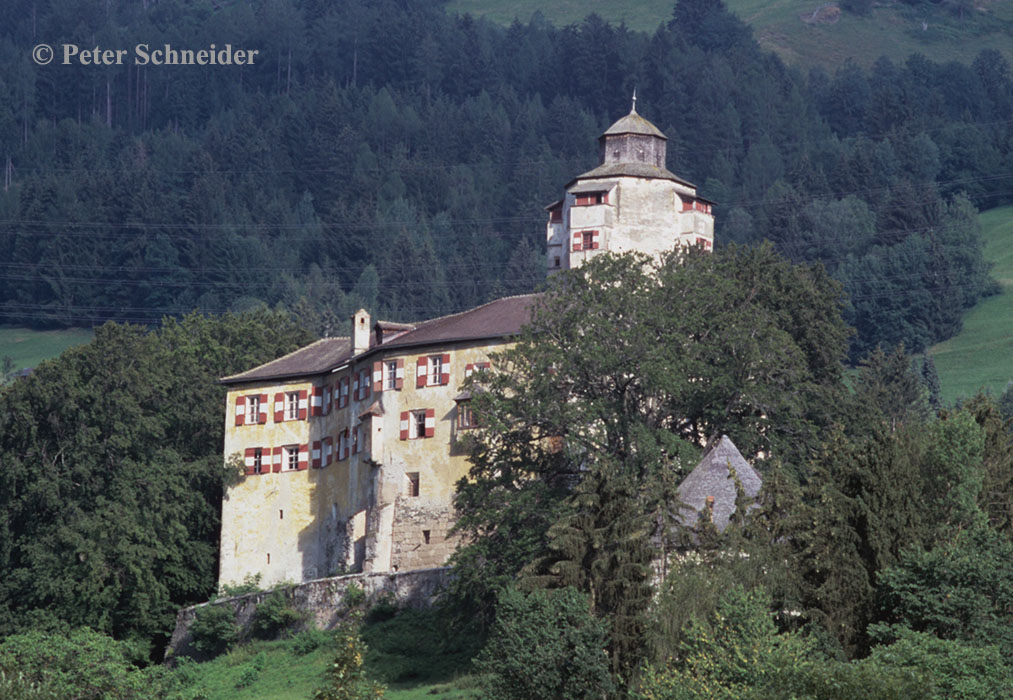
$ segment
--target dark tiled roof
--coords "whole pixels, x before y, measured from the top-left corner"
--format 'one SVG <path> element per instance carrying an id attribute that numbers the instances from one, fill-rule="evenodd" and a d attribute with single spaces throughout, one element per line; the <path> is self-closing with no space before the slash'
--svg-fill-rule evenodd
<path id="1" fill-rule="evenodd" d="M 678 487 L 679 498 L 688 506 L 680 509 L 680 518 L 685 526 L 695 525 L 701 511 L 705 508 L 708 496 L 714 497 L 713 521 L 718 531 L 723 531 L 735 510 L 736 492 L 735 481 L 730 477 L 729 465 L 734 469 L 746 495 L 752 499 L 760 492 L 761 477 L 744 458 L 729 438 L 723 434 L 718 441 L 709 447 L 698 465 Z"/>
<path id="2" fill-rule="evenodd" d="M 463 340 L 504 337 L 517 334 L 522 326 L 530 320 L 531 307 L 538 295 L 530 294 L 501 298 L 466 311 L 423 322 L 417 324 L 415 330 L 408 332 L 379 347 L 387 348 L 422 345 Z"/>
<path id="3" fill-rule="evenodd" d="M 616 181 L 603 181 L 605 182 L 579 183 L 568 187 L 567 190 L 570 194 L 575 194 L 600 192 L 608 190 L 616 185 Z"/>
<path id="4" fill-rule="evenodd" d="M 530 320 L 530 311 L 537 295 L 529 294 L 502 298 L 463 312 L 413 324 L 378 322 L 384 334 L 393 333 L 394 337 L 380 345 L 374 344 L 355 357 L 360 359 L 388 348 L 402 348 L 458 341 L 499 338 L 518 334 L 522 326 Z M 232 384 L 273 379 L 305 377 L 324 373 L 334 369 L 351 359 L 349 338 L 325 338 L 283 357 L 243 373 L 220 379 L 221 383 Z"/>
<path id="5" fill-rule="evenodd" d="M 569 184 L 568 188 L 575 182 L 595 178 L 609 178 L 623 176 L 671 180 L 689 187 L 695 187 L 693 184 L 679 177 L 665 168 L 656 166 L 641 162 L 611 162 L 599 166 L 578 176 Z"/>
<path id="6" fill-rule="evenodd" d="M 288 377 L 297 377 L 317 374 L 327 371 L 348 359 L 350 351 L 350 338 L 324 338 L 277 359 L 242 373 L 223 378 L 219 381 L 224 384 L 230 384 Z"/>
<path id="7" fill-rule="evenodd" d="M 623 117 L 610 126 L 601 136 L 608 136 L 626 134 L 635 134 L 648 135 L 667 140 L 667 137 L 652 123 L 632 110 L 629 114 Z"/>

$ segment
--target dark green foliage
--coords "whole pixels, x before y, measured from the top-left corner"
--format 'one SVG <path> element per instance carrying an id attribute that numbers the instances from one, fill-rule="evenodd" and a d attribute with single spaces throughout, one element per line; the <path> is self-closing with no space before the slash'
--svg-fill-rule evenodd
<path id="1" fill-rule="evenodd" d="M 163 647 L 179 606 L 207 599 L 214 590 L 223 471 L 221 456 L 223 388 L 214 380 L 288 352 L 309 339 L 282 314 L 259 312 L 211 319 L 192 314 L 181 321 L 168 321 L 159 332 L 110 324 L 97 329 L 94 341 L 43 365 L 0 395 L 0 560 L 0 632 L 10 633 L 47 619 L 51 625 L 88 625 L 119 638 L 143 640 L 144 656 Z"/>
<path id="2" fill-rule="evenodd" d="M 283 633 L 289 631 L 304 620 L 306 616 L 293 608 L 285 593 L 281 591 L 275 591 L 266 597 L 261 603 L 256 606 L 251 625 L 251 631 L 256 638 L 268 640 L 274 639 Z"/>
<path id="3" fill-rule="evenodd" d="M 469 670 L 471 661 L 481 645 L 481 639 L 473 632 L 451 623 L 451 619 L 443 611 L 407 609 L 388 619 L 368 622 L 360 631 L 369 648 L 366 654 L 366 663 L 371 673 L 384 682 L 393 683 L 417 683 L 446 681 Z"/>
<path id="4" fill-rule="evenodd" d="M 201 607 L 196 610 L 194 620 L 189 629 L 193 647 L 200 653 L 206 657 L 214 657 L 232 648 L 239 639 L 239 629 L 236 623 L 235 612 L 229 604 L 212 604 Z"/>
<path id="5" fill-rule="evenodd" d="M 927 400 L 931 409 L 938 412 L 942 408 L 941 389 L 939 377 L 935 367 L 933 359 L 930 355 L 925 355 L 922 359 L 921 367 L 920 371 L 921 379 L 927 393 Z"/>
<path id="6" fill-rule="evenodd" d="M 1010 696 L 1013 691 L 1013 668 L 1010 664 L 1008 653 L 1004 653 L 1001 646 L 993 644 L 981 645 L 963 643 L 909 630 L 901 630 L 893 643 L 874 648 L 866 665 L 893 672 L 904 670 L 923 676 L 932 688 L 919 697 L 935 700 L 991 700 Z"/>
<path id="7" fill-rule="evenodd" d="M 608 661 L 604 652 L 608 637 L 607 623 L 590 615 L 587 599 L 572 588 L 567 587 L 552 592 L 536 591 L 526 594 L 509 589 L 500 596 L 496 622 L 488 641 L 475 662 L 476 668 L 487 676 L 484 697 L 494 700 L 569 700 L 607 698 L 611 691 Z"/>
<path id="8" fill-rule="evenodd" d="M 293 637 L 291 641 L 291 647 L 294 653 L 298 656 L 304 656 L 319 648 L 327 645 L 333 641 L 333 633 L 311 627 L 300 632 Z"/>
<path id="9" fill-rule="evenodd" d="M 930 633 L 942 639 L 963 641 L 977 646 L 997 645 L 1007 659 L 1013 651 L 1013 567 L 1013 541 L 984 526 L 977 526 L 930 550 L 916 549 L 906 553 L 895 566 L 881 573 L 880 604 L 885 624 L 876 628 L 878 637 L 889 639 L 896 634 L 896 627 Z"/>
<path id="10" fill-rule="evenodd" d="M 141 700 L 162 695 L 167 688 L 163 683 L 162 669 L 139 670 L 133 663 L 127 645 L 87 629 L 79 629 L 68 633 L 47 633 L 35 631 L 6 637 L 0 645 L 0 698 L 7 700 L 52 700 L 70 698 L 78 700 Z"/>

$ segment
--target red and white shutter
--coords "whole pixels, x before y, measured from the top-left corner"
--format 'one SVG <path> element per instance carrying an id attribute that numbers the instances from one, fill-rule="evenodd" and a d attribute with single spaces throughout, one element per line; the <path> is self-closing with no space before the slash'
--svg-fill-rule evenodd
<path id="1" fill-rule="evenodd" d="M 348 405 L 349 391 L 349 377 L 347 376 L 342 379 L 340 385 L 340 391 L 339 408 L 343 408 Z"/>
<path id="2" fill-rule="evenodd" d="M 323 462 L 323 466 L 327 466 L 332 463 L 334 454 L 333 445 L 333 438 L 329 436 L 322 439 Z"/>
<path id="3" fill-rule="evenodd" d="M 404 358 L 396 359 L 395 390 L 401 390 L 403 386 L 404 374 Z"/>
<path id="4" fill-rule="evenodd" d="M 310 407 L 311 409 L 310 414 L 313 416 L 319 416 L 323 415 L 323 387 L 313 387 L 312 390 Z"/>
<path id="5" fill-rule="evenodd" d="M 308 410 L 308 390 L 300 390 L 298 393 L 298 420 L 304 420 L 307 418 Z"/>
<path id="6" fill-rule="evenodd" d="M 236 398 L 235 409 L 235 426 L 244 426 L 246 414 L 246 396 L 240 396 Z"/>
<path id="7" fill-rule="evenodd" d="M 282 463 L 284 448 L 282 447 L 273 447 L 272 462 L 272 471 L 275 473 L 281 472 L 282 468 Z"/>
<path id="8" fill-rule="evenodd" d="M 451 357 L 449 353 L 445 353 L 442 357 L 442 375 L 439 383 L 442 385 L 448 385 L 450 382 Z"/>
<path id="9" fill-rule="evenodd" d="M 465 378 L 466 378 L 470 377 L 474 370 L 474 364 L 472 363 L 467 363 L 465 369 Z"/>
<path id="10" fill-rule="evenodd" d="M 429 366 L 428 357 L 420 357 L 417 361 L 416 388 L 422 388 L 426 386 L 427 382 Z"/>
<path id="11" fill-rule="evenodd" d="M 353 400 L 359 400 L 359 376 L 356 372 L 352 384 L 352 394 Z"/>
<path id="12" fill-rule="evenodd" d="M 402 411 L 400 415 L 400 440 L 409 440 L 410 420 L 411 416 L 409 411 Z"/>
<path id="13" fill-rule="evenodd" d="M 257 448 L 245 448 L 244 457 L 245 474 L 249 476 L 254 474 L 255 454 Z"/>
<path id="14" fill-rule="evenodd" d="M 599 231 L 595 229 L 592 233 L 592 249 L 596 250 L 599 249 Z"/>
<path id="15" fill-rule="evenodd" d="M 433 437 L 435 434 L 435 409 L 430 408 L 425 410 L 425 437 Z"/>
<path id="16" fill-rule="evenodd" d="M 573 237 L 572 251 L 577 252 L 582 251 L 582 236 L 581 232 L 576 232 Z"/>
<path id="17" fill-rule="evenodd" d="M 299 447 L 298 453 L 297 470 L 304 470 L 308 468 L 309 460 L 309 444 L 301 444 Z"/>
<path id="18" fill-rule="evenodd" d="M 321 468 L 323 456 L 322 447 L 322 442 L 318 440 L 312 442 L 312 451 L 311 455 L 312 465 L 313 468 Z"/>
<path id="19" fill-rule="evenodd" d="M 269 404 L 269 395 L 265 393 L 259 396 L 260 408 L 258 423 L 262 424 L 266 424 L 268 420 Z"/>
<path id="20" fill-rule="evenodd" d="M 285 395 L 283 392 L 275 393 L 274 402 L 274 422 L 278 423 L 284 421 L 285 417 Z"/>
<path id="21" fill-rule="evenodd" d="M 373 361 L 372 377 L 373 393 L 381 392 L 383 389 L 383 367 L 384 363 L 381 361 Z"/>

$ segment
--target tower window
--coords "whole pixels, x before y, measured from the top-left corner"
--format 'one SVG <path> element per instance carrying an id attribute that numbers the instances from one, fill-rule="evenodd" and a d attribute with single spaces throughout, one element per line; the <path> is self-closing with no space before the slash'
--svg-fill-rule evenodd
<path id="1" fill-rule="evenodd" d="M 594 192 L 577 194 L 575 199 L 574 206 L 589 206 L 608 203 L 608 199 L 607 192 L 603 191 L 598 192 Z"/>
<path id="2" fill-rule="evenodd" d="M 430 544 L 430 540 L 431 532 L 430 530 L 424 530 L 422 531 L 424 543 L 426 544 Z"/>
<path id="3" fill-rule="evenodd" d="M 582 246 L 584 250 L 589 250 L 593 249 L 594 245 L 593 237 L 594 238 L 593 232 L 589 231 L 585 231 L 582 235 Z"/>
<path id="4" fill-rule="evenodd" d="M 419 472 L 409 472 L 406 474 L 408 481 L 408 495 L 411 497 L 418 497 L 420 493 L 420 476 Z"/>
<path id="5" fill-rule="evenodd" d="M 561 261 L 560 256 L 555 256 L 554 259 L 554 267 L 559 268 L 561 265 Z"/>

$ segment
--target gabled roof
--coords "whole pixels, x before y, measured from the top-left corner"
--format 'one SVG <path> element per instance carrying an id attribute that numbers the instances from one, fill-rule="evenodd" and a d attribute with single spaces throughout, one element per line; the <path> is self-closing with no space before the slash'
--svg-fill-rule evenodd
<path id="1" fill-rule="evenodd" d="M 455 341 L 504 337 L 518 334 L 523 325 L 530 320 L 531 309 L 538 294 L 527 294 L 501 298 L 466 311 L 418 323 L 415 329 L 395 338 L 390 342 L 370 349 L 388 348 L 423 345 Z"/>
<path id="2" fill-rule="evenodd" d="M 291 353 L 242 373 L 222 378 L 219 383 L 228 384 L 250 382 L 287 377 L 294 378 L 322 373 L 346 361 L 350 355 L 350 339 L 346 337 L 333 337 L 318 340 Z"/>
<path id="3" fill-rule="evenodd" d="M 718 531 L 724 530 L 736 508 L 736 485 L 730 474 L 729 466 L 734 469 L 746 495 L 754 499 L 759 492 L 762 484 L 761 478 L 725 434 L 709 446 L 700 462 L 677 489 L 680 500 L 687 506 L 680 509 L 680 518 L 684 525 L 692 527 L 706 506 L 708 497 L 713 497 L 713 521 Z"/>
<path id="4" fill-rule="evenodd" d="M 349 338 L 324 338 L 289 354 L 248 371 L 220 379 L 222 384 L 234 384 L 267 380 L 299 378 L 322 374 L 333 370 L 353 359 L 360 360 L 383 350 L 432 345 L 460 341 L 500 338 L 516 335 L 530 319 L 531 309 L 538 294 L 529 294 L 501 298 L 466 311 L 412 324 L 379 321 L 376 325 L 393 336 L 389 340 L 376 345 L 373 333 L 370 347 L 352 358 Z"/>

